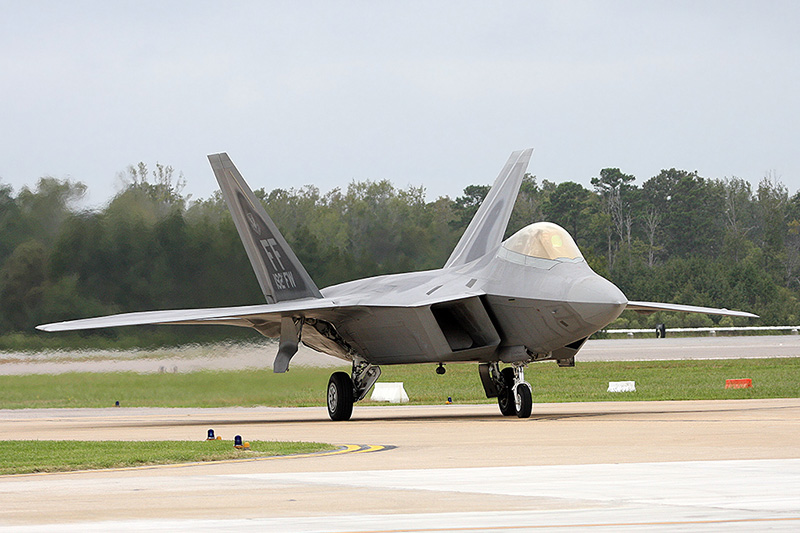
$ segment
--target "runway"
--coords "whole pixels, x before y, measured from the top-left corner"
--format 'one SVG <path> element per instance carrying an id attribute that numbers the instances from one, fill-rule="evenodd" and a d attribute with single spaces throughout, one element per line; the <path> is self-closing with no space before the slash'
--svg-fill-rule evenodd
<path id="1" fill-rule="evenodd" d="M 0 375 L 57 374 L 68 372 L 134 372 L 145 373 L 168 372 L 193 372 L 203 370 L 271 369 L 277 349 L 277 343 L 265 341 L 260 343 L 246 344 L 189 345 L 183 347 L 146 350 L 108 351 L 86 350 L 47 352 L 0 352 Z M 682 337 L 621 339 L 589 339 L 577 355 L 577 362 L 602 361 L 712 359 L 786 357 L 800 357 L 800 335 L 767 335 L 759 336 Z M 302 346 L 292 360 L 292 367 L 305 366 L 330 368 L 347 366 L 346 362 Z"/>
<path id="2" fill-rule="evenodd" d="M 800 400 L 767 400 L 537 404 L 532 419 L 502 418 L 494 405 L 356 407 L 352 422 L 331 423 L 324 409 L 101 409 L 0 411 L 0 439 L 202 439 L 210 427 L 227 439 L 238 433 L 249 440 L 297 440 L 393 447 L 382 451 L 325 456 L 59 474 L 0 477 L 0 528 L 18 531 L 156 530 L 389 532 L 402 531 L 476 531 L 653 530 L 797 530 L 800 526 Z"/>
<path id="3" fill-rule="evenodd" d="M 580 361 L 618 361 L 708 359 L 732 359 L 790 357 L 800 357 L 800 335 L 766 335 L 762 336 L 737 336 L 667 337 L 662 339 L 650 338 L 616 339 L 590 339 L 578 353 L 576 359 Z"/>

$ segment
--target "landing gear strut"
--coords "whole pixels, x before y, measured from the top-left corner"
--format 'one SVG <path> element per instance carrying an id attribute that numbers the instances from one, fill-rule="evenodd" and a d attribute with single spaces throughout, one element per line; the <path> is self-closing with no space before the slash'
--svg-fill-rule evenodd
<path id="1" fill-rule="evenodd" d="M 358 401 L 362 400 L 381 374 L 380 368 L 357 358 L 353 363 L 352 377 L 343 372 L 337 372 L 331 375 L 327 391 L 327 405 L 329 417 L 335 421 L 342 421 L 349 420 L 352 414 L 353 404 Z"/>

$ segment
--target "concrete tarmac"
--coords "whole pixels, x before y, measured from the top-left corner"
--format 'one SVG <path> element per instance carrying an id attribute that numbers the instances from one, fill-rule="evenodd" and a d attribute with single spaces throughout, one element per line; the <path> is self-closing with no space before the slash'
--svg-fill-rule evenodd
<path id="1" fill-rule="evenodd" d="M 503 418 L 495 405 L 357 407 L 350 423 L 330 423 L 324 408 L 142 409 L 64 409 L 0 411 L 0 439 L 202 439 L 210 427 L 228 440 L 238 433 L 248 440 L 295 440 L 388 446 L 382 451 L 299 458 L 268 459 L 89 472 L 0 477 L 0 529 L 23 531 L 171 530 L 258 531 L 412 531 L 639 530 L 665 531 L 800 530 L 800 399 L 759 400 L 537 404 L 532 419 Z"/>

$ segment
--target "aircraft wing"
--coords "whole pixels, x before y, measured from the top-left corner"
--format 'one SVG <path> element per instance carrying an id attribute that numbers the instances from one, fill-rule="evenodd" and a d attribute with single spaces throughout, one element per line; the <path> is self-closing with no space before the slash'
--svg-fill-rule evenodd
<path id="1" fill-rule="evenodd" d="M 252 327 L 267 334 L 271 327 L 279 328 L 283 317 L 294 317 L 315 318 L 336 322 L 341 319 L 355 318 L 357 315 L 373 313 L 377 308 L 414 308 L 477 297 L 484 294 L 480 291 L 466 291 L 440 297 L 410 302 L 402 302 L 390 299 L 383 301 L 357 294 L 342 299 L 327 298 L 296 300 L 268 304 L 215 308 L 161 310 L 126 313 L 52 323 L 35 326 L 39 330 L 49 332 L 59 332 L 143 325 L 226 325 L 246 327 Z"/>
<path id="2" fill-rule="evenodd" d="M 675 304 L 653 302 L 633 301 L 628 301 L 625 309 L 645 313 L 651 313 L 661 311 L 670 311 L 690 313 L 700 313 L 738 317 L 759 318 L 759 316 L 748 312 L 736 311 L 725 309 Z"/>
<path id="3" fill-rule="evenodd" d="M 332 299 L 314 299 L 289 301 L 272 304 L 217 308 L 166 310 L 138 312 L 128 313 L 54 323 L 36 326 L 40 330 L 50 332 L 83 330 L 123 326 L 165 324 L 229 325 L 255 327 L 273 322 L 280 323 L 281 316 L 298 313 L 309 316 L 339 307 Z"/>

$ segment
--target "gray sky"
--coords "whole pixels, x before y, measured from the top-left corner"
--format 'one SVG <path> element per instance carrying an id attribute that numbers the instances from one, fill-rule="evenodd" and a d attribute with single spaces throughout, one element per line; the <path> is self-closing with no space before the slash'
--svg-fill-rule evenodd
<path id="1" fill-rule="evenodd" d="M 772 170 L 795 192 L 800 186 L 800 3 L 795 1 L 543 2 L 346 2 L 16 1 L 0 1 L 0 180 L 17 190 L 44 175 L 81 180 L 89 185 L 91 205 L 106 202 L 122 185 L 116 174 L 138 161 L 168 163 L 184 173 L 193 197 L 208 197 L 217 187 L 205 154 L 226 150 L 254 188 L 296 187 L 312 183 L 324 191 L 357 180 L 390 178 L 397 186 L 424 185 L 431 200 L 441 195 L 457 196 L 466 185 L 492 182 L 511 150 L 535 147 L 529 171 L 543 179 L 588 183 L 604 167 L 617 167 L 636 176 L 639 184 L 668 167 L 696 170 L 707 178 L 742 177 L 755 183 Z"/>

